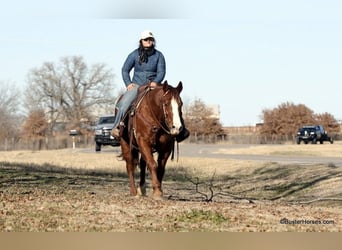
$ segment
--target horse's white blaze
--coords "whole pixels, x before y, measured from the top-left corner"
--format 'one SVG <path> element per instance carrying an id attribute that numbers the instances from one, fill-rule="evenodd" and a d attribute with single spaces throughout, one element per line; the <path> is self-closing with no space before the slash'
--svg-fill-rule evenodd
<path id="1" fill-rule="evenodd" d="M 179 106 L 177 102 L 174 97 L 172 97 L 171 102 L 172 111 L 173 115 L 173 124 L 174 128 L 178 131 L 176 132 L 179 133 L 179 130 L 181 127 L 182 126 L 180 116 L 178 110 Z"/>

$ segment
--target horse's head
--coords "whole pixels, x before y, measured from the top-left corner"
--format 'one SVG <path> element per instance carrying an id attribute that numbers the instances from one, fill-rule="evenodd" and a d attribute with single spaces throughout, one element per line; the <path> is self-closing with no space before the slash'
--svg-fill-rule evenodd
<path id="1" fill-rule="evenodd" d="M 165 122 L 169 130 L 170 134 L 174 136 L 178 135 L 183 128 L 182 127 L 181 117 L 182 107 L 183 104 L 181 99 L 180 94 L 183 88 L 182 83 L 183 82 L 179 82 L 178 86 L 175 88 L 169 85 L 168 84 L 166 80 L 162 85 L 164 93 L 162 97 L 162 102 L 163 110 L 165 118 Z"/>

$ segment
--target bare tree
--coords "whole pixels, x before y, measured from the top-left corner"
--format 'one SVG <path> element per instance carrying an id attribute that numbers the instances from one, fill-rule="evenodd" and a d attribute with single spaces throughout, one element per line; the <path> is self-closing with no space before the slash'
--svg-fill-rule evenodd
<path id="1" fill-rule="evenodd" d="M 4 140 L 7 145 L 8 139 L 16 139 L 19 135 L 20 119 L 18 113 L 19 108 L 20 104 L 20 96 L 21 94 L 18 88 L 11 82 L 0 82 L 0 136 L 0 140 Z M 7 146 L 6 144 L 5 150 Z"/>
<path id="2" fill-rule="evenodd" d="M 89 67 L 84 61 L 83 57 L 77 56 L 72 57 L 65 57 L 60 59 L 59 63 L 45 62 L 41 67 L 32 69 L 29 73 L 28 78 L 28 86 L 26 92 L 26 102 L 29 110 L 43 109 L 48 114 L 50 127 L 50 131 L 57 121 L 69 122 L 70 127 L 79 128 L 81 120 L 91 120 L 92 112 L 100 107 L 114 103 L 113 82 L 113 75 L 109 69 L 107 69 L 105 64 L 95 64 Z"/>

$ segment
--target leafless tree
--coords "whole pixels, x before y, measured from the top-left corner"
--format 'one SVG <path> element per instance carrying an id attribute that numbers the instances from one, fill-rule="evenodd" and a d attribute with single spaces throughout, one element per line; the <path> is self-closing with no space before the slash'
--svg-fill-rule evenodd
<path id="1" fill-rule="evenodd" d="M 96 64 L 89 66 L 85 63 L 83 57 L 80 56 L 62 57 L 58 63 L 46 62 L 40 67 L 32 69 L 29 73 L 28 78 L 28 86 L 25 93 L 27 108 L 31 110 L 41 109 L 45 111 L 48 117 L 51 130 L 57 121 L 69 122 L 70 127 L 79 128 L 81 120 L 87 120 L 91 119 L 93 111 L 106 105 L 113 105 L 115 100 L 113 91 L 114 87 L 113 82 L 113 75 L 110 69 L 107 69 L 106 64 Z"/>
<path id="2" fill-rule="evenodd" d="M 18 137 L 20 125 L 18 112 L 20 104 L 20 99 L 21 94 L 19 90 L 13 82 L 5 82 L 1 81 L 0 84 L 0 140 L 3 140 L 7 142 L 8 139 L 13 138 L 11 139 Z"/>

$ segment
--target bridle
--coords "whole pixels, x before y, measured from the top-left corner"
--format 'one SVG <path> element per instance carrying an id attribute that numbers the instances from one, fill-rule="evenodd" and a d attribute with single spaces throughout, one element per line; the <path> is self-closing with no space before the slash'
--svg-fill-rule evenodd
<path id="1" fill-rule="evenodd" d="M 166 110 L 166 104 L 163 100 L 162 102 L 162 107 L 164 119 L 163 119 L 167 126 L 164 126 L 159 120 L 156 116 L 151 107 L 152 106 L 149 106 L 150 114 L 151 112 L 153 118 L 157 123 L 158 126 L 166 133 L 170 135 L 171 135 L 171 133 L 168 124 L 167 120 L 168 114 Z M 169 88 L 162 96 L 162 99 L 170 92 Z M 150 102 L 151 99 L 150 94 L 148 97 Z"/>

